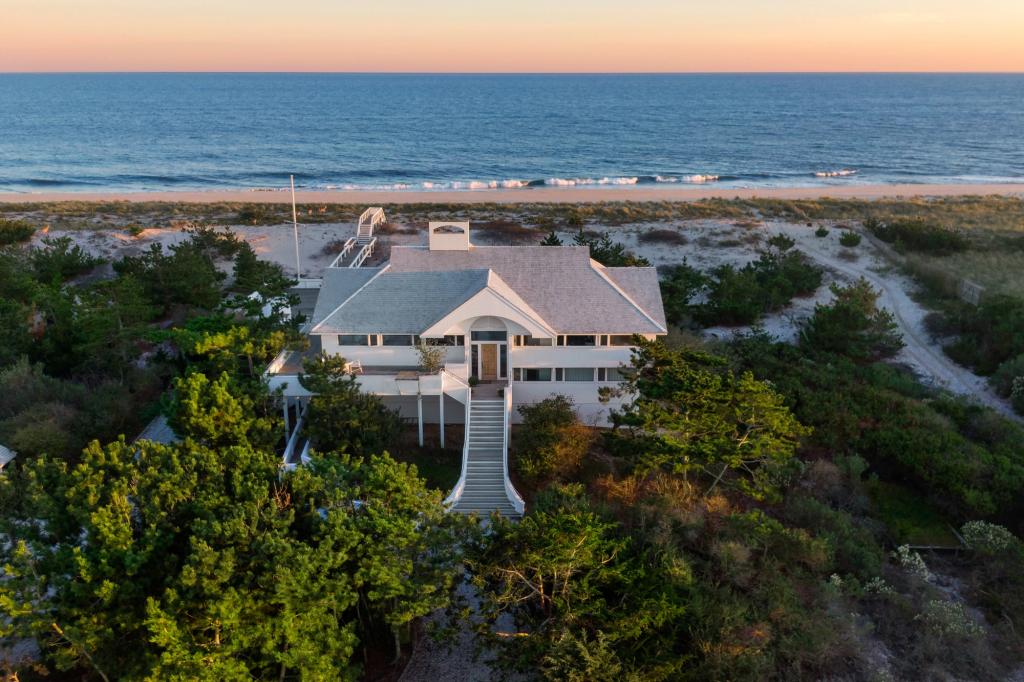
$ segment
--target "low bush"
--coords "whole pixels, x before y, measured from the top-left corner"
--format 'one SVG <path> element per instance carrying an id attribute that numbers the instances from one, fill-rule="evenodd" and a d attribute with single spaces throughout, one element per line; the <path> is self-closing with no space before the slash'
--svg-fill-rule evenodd
<path id="1" fill-rule="evenodd" d="M 662 298 L 667 320 L 674 325 L 685 326 L 691 321 L 695 309 L 692 300 L 707 284 L 708 278 L 704 273 L 689 265 L 684 258 L 683 263 L 665 268 L 661 271 L 660 284 Z"/>
<path id="2" fill-rule="evenodd" d="M 579 421 L 570 398 L 557 395 L 532 405 L 522 405 L 518 409 L 524 420 L 515 437 L 517 471 L 528 484 L 534 486 L 552 479 L 561 478 L 576 471 L 594 439 L 592 431 Z"/>
<path id="3" fill-rule="evenodd" d="M 892 244 L 899 252 L 907 251 L 939 255 L 947 255 L 968 250 L 971 246 L 968 238 L 960 231 L 946 228 L 934 222 L 918 218 L 897 218 L 886 222 L 878 220 L 866 220 L 863 225 L 882 241 Z"/>
<path id="4" fill-rule="evenodd" d="M 767 244 L 781 252 L 787 251 L 796 245 L 795 240 L 784 234 L 778 234 L 771 237 L 767 240 Z"/>
<path id="5" fill-rule="evenodd" d="M 828 229 L 822 226 L 815 230 L 815 236 L 821 238 L 827 237 L 829 233 Z"/>
<path id="6" fill-rule="evenodd" d="M 35 277 L 42 283 L 62 282 L 83 273 L 87 272 L 100 264 L 102 260 L 91 256 L 79 246 L 73 243 L 70 237 L 60 237 L 58 238 L 44 238 L 42 247 L 34 249 L 30 252 L 29 260 Z"/>
<path id="7" fill-rule="evenodd" d="M 851 231 L 846 231 L 841 234 L 839 240 L 840 244 L 844 247 L 851 248 L 857 247 L 861 243 L 862 239 L 860 235 Z"/>
<path id="8" fill-rule="evenodd" d="M 696 318 L 705 325 L 723 324 L 730 325 L 745 325 L 754 323 L 763 314 L 779 310 L 787 305 L 795 296 L 810 295 L 822 284 L 822 269 L 812 264 L 799 250 L 779 254 L 773 252 L 762 254 L 758 260 L 739 268 L 727 264 L 712 270 L 707 287 L 707 301 L 695 311 Z"/>
<path id="9" fill-rule="evenodd" d="M 3 246 L 28 241 L 33 235 L 35 231 L 35 227 L 26 221 L 6 219 L 0 218 L 0 246 Z"/>
<path id="10" fill-rule="evenodd" d="M 985 297 L 979 306 L 959 305 L 952 307 L 947 317 L 950 332 L 957 334 L 959 338 L 945 349 L 954 360 L 971 368 L 983 375 L 990 375 L 997 371 L 1003 363 L 1013 360 L 1024 353 L 1024 299 L 1003 295 Z M 1013 371 L 1015 364 L 1006 373 Z"/>
<path id="11" fill-rule="evenodd" d="M 688 243 L 686 236 L 674 229 L 663 228 L 641 231 L 637 236 L 639 243 L 652 244 L 684 245 Z"/>
<path id="12" fill-rule="evenodd" d="M 831 288 L 835 298 L 827 305 L 817 304 L 813 315 L 801 332 L 801 345 L 809 351 L 840 354 L 858 361 L 873 361 L 892 356 L 904 346 L 892 313 L 877 307 L 878 294 L 864 278 L 858 281 L 844 288 L 834 284 Z"/>

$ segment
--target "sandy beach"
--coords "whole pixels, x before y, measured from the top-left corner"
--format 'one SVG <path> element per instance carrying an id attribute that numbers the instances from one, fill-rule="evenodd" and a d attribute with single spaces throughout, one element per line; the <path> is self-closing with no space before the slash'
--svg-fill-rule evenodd
<path id="1" fill-rule="evenodd" d="M 891 197 L 942 197 L 968 195 L 1005 195 L 1024 196 L 1024 183 L 999 184 L 941 184 L 843 185 L 800 188 L 718 188 L 714 187 L 566 188 L 552 187 L 517 189 L 432 191 L 296 191 L 298 203 L 343 204 L 404 204 L 437 203 L 472 204 L 495 203 L 562 203 L 678 201 L 693 201 L 712 198 L 731 199 L 765 198 L 784 199 L 815 199 L 827 197 L 841 199 L 877 199 Z M 210 190 L 204 191 L 0 193 L 0 203 L 41 203 L 71 201 L 102 202 L 117 201 L 138 202 L 214 203 L 231 202 L 280 204 L 291 202 L 290 191 Z"/>

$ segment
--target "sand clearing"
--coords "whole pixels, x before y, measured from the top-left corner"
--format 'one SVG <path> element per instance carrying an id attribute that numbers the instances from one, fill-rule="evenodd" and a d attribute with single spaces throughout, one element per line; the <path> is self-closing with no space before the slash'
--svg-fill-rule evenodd
<path id="1" fill-rule="evenodd" d="M 690 201 L 711 198 L 731 199 L 736 198 L 813 199 L 819 198 L 874 199 L 890 197 L 941 197 L 963 195 L 1009 195 L 1024 196 L 1024 183 L 990 184 L 959 184 L 847 185 L 838 183 L 824 187 L 796 188 L 639 187 L 627 188 L 569 188 L 547 187 L 515 189 L 438 191 L 297 191 L 298 203 L 328 203 L 374 205 L 429 203 L 582 203 L 612 201 Z M 290 203 L 291 193 L 284 191 L 211 190 L 207 191 L 112 192 L 87 193 L 83 192 L 0 193 L 0 203 L 52 202 L 65 201 L 104 201 L 210 203 L 223 202 Z"/>

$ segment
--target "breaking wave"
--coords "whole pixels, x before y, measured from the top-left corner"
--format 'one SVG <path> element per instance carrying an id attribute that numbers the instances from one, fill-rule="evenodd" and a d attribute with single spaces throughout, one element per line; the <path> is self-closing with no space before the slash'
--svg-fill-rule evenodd
<path id="1" fill-rule="evenodd" d="M 855 169 L 844 168 L 844 169 L 821 171 L 814 172 L 814 176 L 820 178 L 825 178 L 846 177 L 855 175 L 859 172 Z"/>

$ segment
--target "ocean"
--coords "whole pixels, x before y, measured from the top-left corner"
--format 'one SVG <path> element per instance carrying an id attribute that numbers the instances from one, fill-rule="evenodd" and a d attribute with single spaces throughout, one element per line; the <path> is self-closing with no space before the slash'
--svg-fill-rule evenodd
<path id="1" fill-rule="evenodd" d="M 1024 179 L 1024 75 L 974 74 L 536 75 L 232 74 L 1 74 L 0 79 L 0 192 L 281 189 L 293 173 L 298 187 L 310 189 L 473 189 L 490 187 L 696 185 L 735 187 L 806 187 L 855 184 L 1016 182 Z"/>

